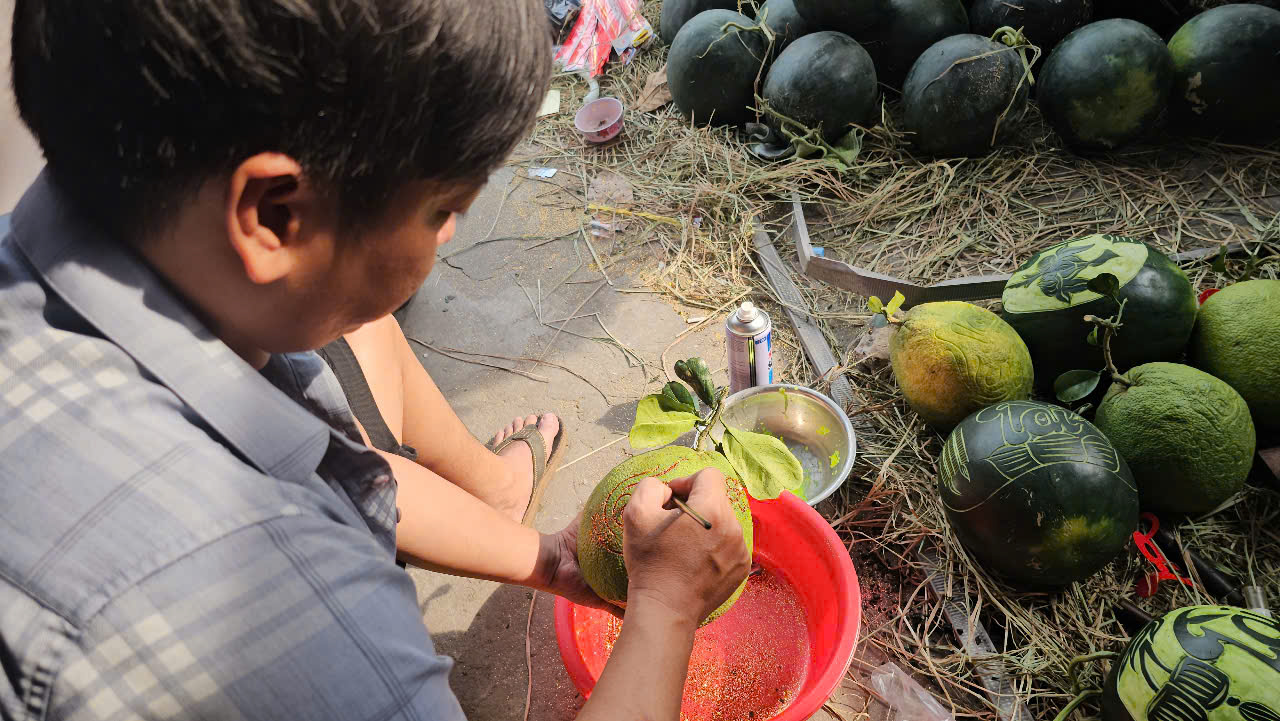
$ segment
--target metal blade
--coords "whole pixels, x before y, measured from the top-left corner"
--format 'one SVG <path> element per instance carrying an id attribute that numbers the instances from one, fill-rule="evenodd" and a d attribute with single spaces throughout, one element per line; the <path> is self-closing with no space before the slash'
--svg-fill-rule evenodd
<path id="1" fill-rule="evenodd" d="M 921 548 L 916 552 L 928 575 L 928 587 L 931 593 L 940 604 L 945 615 L 952 627 L 962 648 L 972 661 L 975 672 L 992 697 L 1000 721 L 1032 721 L 1032 717 L 1024 702 L 1018 697 L 1004 668 L 1004 663 L 984 627 L 979 623 L 971 623 L 966 609 L 947 593 L 945 572 L 935 550 Z"/>

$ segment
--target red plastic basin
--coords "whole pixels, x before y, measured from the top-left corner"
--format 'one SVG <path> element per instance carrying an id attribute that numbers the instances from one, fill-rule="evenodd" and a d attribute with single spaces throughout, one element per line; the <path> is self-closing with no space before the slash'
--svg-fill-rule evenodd
<path id="1" fill-rule="evenodd" d="M 845 546 L 823 518 L 806 503 L 788 492 L 773 501 L 750 500 L 754 526 L 754 561 L 784 578 L 804 611 L 808 651 L 807 666 L 803 681 L 790 704 L 772 718 L 776 721 L 803 721 L 817 712 L 835 690 L 851 662 L 859 632 L 861 600 L 856 573 Z M 556 635 L 563 663 L 575 687 L 585 696 L 589 696 L 597 680 L 586 659 L 599 658 L 607 641 L 598 633 L 600 612 L 582 608 L 560 597 L 555 602 Z M 734 623 L 732 612 L 706 627 Z"/>

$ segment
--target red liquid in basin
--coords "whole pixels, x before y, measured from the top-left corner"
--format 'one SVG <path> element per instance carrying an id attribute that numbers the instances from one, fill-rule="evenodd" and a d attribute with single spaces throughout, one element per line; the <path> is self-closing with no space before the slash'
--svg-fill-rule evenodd
<path id="1" fill-rule="evenodd" d="M 728 613 L 697 631 L 682 703 L 681 721 L 802 721 L 818 710 L 838 684 L 850 662 L 858 632 L 860 601 L 856 577 L 846 549 L 821 516 L 796 497 L 788 493 L 773 501 L 751 501 L 755 538 L 755 559 L 763 569 L 748 579 L 746 590 Z M 556 628 L 561 654 L 570 677 L 583 695 L 589 695 L 602 671 L 622 624 L 611 615 L 556 599 Z"/>

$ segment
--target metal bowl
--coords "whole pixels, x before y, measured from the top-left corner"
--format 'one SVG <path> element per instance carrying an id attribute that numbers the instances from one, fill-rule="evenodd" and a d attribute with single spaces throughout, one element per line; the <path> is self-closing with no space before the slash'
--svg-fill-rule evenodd
<path id="1" fill-rule="evenodd" d="M 810 506 L 815 506 L 834 492 L 851 472 L 856 450 L 856 438 L 848 417 L 830 398 L 809 388 L 787 384 L 770 384 L 746 389 L 727 397 L 722 415 L 723 424 L 750 431 L 765 432 L 781 438 L 796 456 L 805 470 L 804 497 Z M 718 423 L 711 436 L 718 443 L 723 431 Z"/>

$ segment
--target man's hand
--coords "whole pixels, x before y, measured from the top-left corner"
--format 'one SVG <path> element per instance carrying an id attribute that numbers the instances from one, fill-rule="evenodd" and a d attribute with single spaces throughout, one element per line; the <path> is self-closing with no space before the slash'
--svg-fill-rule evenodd
<path id="1" fill-rule="evenodd" d="M 577 540 L 581 519 L 580 514 L 560 532 L 542 536 L 539 563 L 539 587 L 582 606 L 605 610 L 618 617 L 622 617 L 622 609 L 604 600 L 593 591 L 583 578 L 577 557 Z"/>
<path id="2" fill-rule="evenodd" d="M 740 526 L 726 496 L 723 473 L 713 468 L 708 468 L 691 477 L 675 480 L 665 484 L 654 478 L 646 478 L 637 485 L 624 512 L 624 557 L 629 574 L 628 607 L 643 601 L 656 602 L 696 626 L 729 597 L 749 573 L 750 561 Z M 712 523 L 709 530 L 679 510 L 671 501 L 673 495 L 687 497 L 688 504 Z"/>

